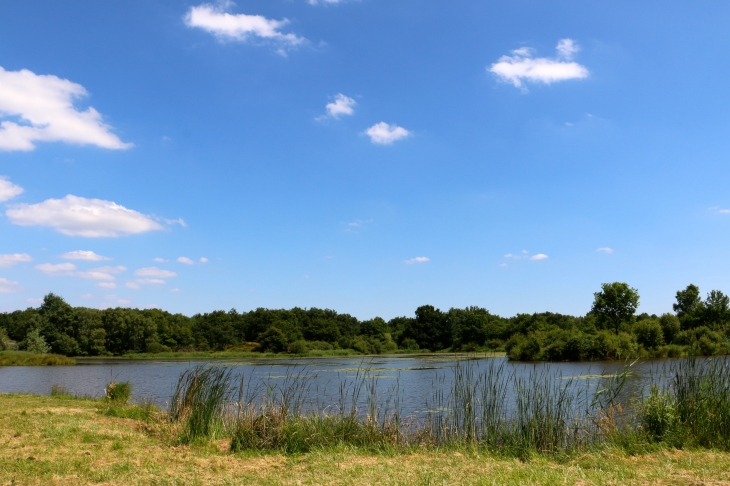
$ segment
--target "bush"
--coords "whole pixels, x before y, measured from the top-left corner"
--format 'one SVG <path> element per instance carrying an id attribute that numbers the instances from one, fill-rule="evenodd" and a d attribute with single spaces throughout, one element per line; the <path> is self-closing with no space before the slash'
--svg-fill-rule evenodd
<path id="1" fill-rule="evenodd" d="M 51 350 L 50 346 L 46 342 L 43 336 L 41 336 L 38 328 L 34 328 L 29 330 L 27 334 L 24 342 L 24 346 L 25 350 L 31 353 L 36 354 L 46 354 Z"/>
<path id="2" fill-rule="evenodd" d="M 302 340 L 297 340 L 289 345 L 288 352 L 294 354 L 306 354 L 309 350 L 306 341 Z"/>
<path id="3" fill-rule="evenodd" d="M 655 349 L 664 344 L 664 339 L 662 327 L 660 320 L 654 319 L 646 319 L 636 323 L 633 328 L 633 332 L 636 337 L 636 341 L 646 349 Z"/>
<path id="4" fill-rule="evenodd" d="M 409 350 L 414 351 L 419 349 L 419 345 L 418 344 L 414 339 L 410 338 L 405 338 L 401 343 L 401 349 Z"/>
<path id="5" fill-rule="evenodd" d="M 659 390 L 656 384 L 651 387 L 649 396 L 644 399 L 640 405 L 639 410 L 639 416 L 642 427 L 651 441 L 661 441 L 670 430 L 675 427 L 678 419 L 675 401 L 672 396 Z"/>
<path id="6" fill-rule="evenodd" d="M 105 397 L 108 402 L 118 405 L 123 405 L 127 403 L 131 397 L 132 390 L 132 386 L 130 382 L 116 382 L 112 381 L 107 386 L 105 392 Z"/>
<path id="7" fill-rule="evenodd" d="M 279 329 L 273 326 L 258 336 L 259 351 L 283 352 L 287 346 L 287 340 L 285 334 Z"/>
<path id="8" fill-rule="evenodd" d="M 681 325 L 678 317 L 672 314 L 666 313 L 661 316 L 659 320 L 663 333 L 664 341 L 669 344 L 673 343 L 677 335 L 681 330 Z"/>

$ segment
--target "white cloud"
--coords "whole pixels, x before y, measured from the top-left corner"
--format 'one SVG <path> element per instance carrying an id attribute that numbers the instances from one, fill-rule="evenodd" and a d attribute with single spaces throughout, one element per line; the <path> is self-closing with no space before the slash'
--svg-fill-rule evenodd
<path id="1" fill-rule="evenodd" d="M 156 267 L 149 267 L 136 270 L 134 274 L 141 277 L 152 277 L 167 278 L 176 277 L 177 273 L 171 271 L 160 269 Z"/>
<path id="2" fill-rule="evenodd" d="M 125 299 L 120 299 L 116 302 L 121 305 L 128 305 L 133 301 Z"/>
<path id="3" fill-rule="evenodd" d="M 161 285 L 165 284 L 165 281 L 161 279 L 147 278 L 145 279 L 138 279 L 137 282 L 144 285 Z"/>
<path id="4" fill-rule="evenodd" d="M 13 204 L 5 213 L 13 224 L 24 226 L 44 226 L 53 228 L 58 232 L 71 236 L 94 237 L 115 237 L 164 229 L 161 225 L 146 215 L 126 208 L 113 202 L 97 199 L 88 199 L 71 195 L 67 195 L 64 199 L 49 199 L 43 202 L 35 204 Z"/>
<path id="5" fill-rule="evenodd" d="M 208 258 L 204 257 L 201 257 L 199 261 L 201 262 L 199 263 L 207 263 L 209 261 Z"/>
<path id="6" fill-rule="evenodd" d="M 112 260 L 112 258 L 103 256 L 97 254 L 92 251 L 77 250 L 77 251 L 68 252 L 61 255 L 60 257 L 64 259 L 71 260 L 95 261 Z"/>
<path id="7" fill-rule="evenodd" d="M 116 278 L 112 275 L 126 271 L 126 267 L 120 266 L 114 267 L 108 266 L 92 269 L 85 271 L 77 271 L 76 265 L 70 263 L 54 264 L 37 264 L 35 268 L 51 276 L 67 276 L 93 280 L 99 280 L 112 281 Z"/>
<path id="8" fill-rule="evenodd" d="M 52 275 L 69 275 L 69 273 L 74 271 L 77 269 L 76 265 L 70 263 L 52 264 L 49 263 L 45 264 L 38 264 L 35 268 L 47 274 Z"/>
<path id="9" fill-rule="evenodd" d="M 4 278 L 0 278 L 0 293 L 12 293 L 20 290 L 20 284 L 17 282 L 8 280 Z"/>
<path id="10" fill-rule="evenodd" d="M 498 266 L 502 267 L 506 267 L 509 265 L 506 263 L 502 263 Z"/>
<path id="11" fill-rule="evenodd" d="M 291 33 L 284 34 L 279 30 L 290 22 L 286 19 L 280 20 L 268 19 L 259 15 L 231 14 L 225 11 L 231 3 L 227 3 L 221 6 L 207 4 L 191 7 L 184 19 L 186 25 L 192 28 L 200 28 L 214 35 L 220 40 L 240 41 L 244 42 L 252 38 L 262 39 L 272 41 L 285 46 L 297 46 L 306 40 Z"/>
<path id="12" fill-rule="evenodd" d="M 577 53 L 580 49 L 579 46 L 571 39 L 567 38 L 565 39 L 561 39 L 556 47 L 557 52 L 559 57 L 567 60 L 571 60 L 576 52 Z"/>
<path id="13" fill-rule="evenodd" d="M 603 247 L 599 248 L 595 251 L 600 252 L 610 254 L 614 252 L 614 250 L 608 247 Z"/>
<path id="14" fill-rule="evenodd" d="M 345 0 L 308 0 L 309 5 L 321 5 L 319 4 L 328 5 L 333 5 L 338 4 L 344 1 Z"/>
<path id="15" fill-rule="evenodd" d="M 97 286 L 103 289 L 113 289 L 117 288 L 117 284 L 113 282 L 101 282 L 97 284 Z"/>
<path id="16" fill-rule="evenodd" d="M 131 281 L 126 283 L 126 287 L 132 289 L 139 289 L 141 288 L 140 284 Z"/>
<path id="17" fill-rule="evenodd" d="M 326 107 L 327 114 L 331 117 L 337 119 L 344 115 L 349 116 L 354 114 L 354 108 L 357 104 L 355 100 L 341 93 L 336 95 L 335 101 L 327 104 Z"/>
<path id="18" fill-rule="evenodd" d="M 194 261 L 189 258 L 180 256 L 182 257 L 177 258 L 177 262 L 189 265 L 194 265 L 195 263 Z"/>
<path id="19" fill-rule="evenodd" d="M 18 263 L 25 262 L 31 262 L 33 258 L 29 255 L 24 253 L 22 254 L 17 253 L 13 254 L 0 254 L 0 268 L 4 268 L 11 267 Z"/>
<path id="20" fill-rule="evenodd" d="M 12 117 L 15 121 L 7 120 L 0 122 L 0 150 L 16 150 L 29 151 L 35 149 L 35 142 L 62 142 L 83 145 L 89 144 L 110 149 L 124 149 L 132 146 L 123 142 L 110 131 L 110 127 L 103 122 L 101 114 L 91 107 L 82 112 L 75 109 L 73 104 L 75 100 L 88 94 L 83 86 L 52 75 L 37 75 L 29 70 L 7 71 L 0 67 L 0 116 L 4 118 Z"/>
<path id="21" fill-rule="evenodd" d="M 578 45 L 571 39 L 561 39 L 556 47 L 558 54 L 556 58 L 534 58 L 532 48 L 522 48 L 512 51 L 512 55 L 503 56 L 495 63 L 490 66 L 489 70 L 503 80 L 512 83 L 515 87 L 524 88 L 524 82 L 540 82 L 546 84 L 573 79 L 583 79 L 589 75 L 588 69 L 572 60 L 573 56 L 579 49 Z"/>
<path id="22" fill-rule="evenodd" d="M 176 293 L 180 292 L 180 289 L 178 288 L 174 288 L 169 291 L 172 293 Z"/>
<path id="23" fill-rule="evenodd" d="M 397 125 L 390 125 L 384 122 L 381 122 L 374 125 L 367 130 L 366 133 L 370 138 L 373 143 L 387 145 L 410 135 L 409 131 Z"/>
<path id="24" fill-rule="evenodd" d="M 24 192 L 23 188 L 12 183 L 4 176 L 0 176 L 0 203 L 11 199 L 23 193 Z M 0 85 L 0 89 L 2 89 L 1 84 Z M 2 133 L 0 130 L 0 134 Z"/>
<path id="25" fill-rule="evenodd" d="M 154 262 L 163 263 L 168 262 L 168 260 L 164 260 L 166 259 L 159 257 L 157 257 L 153 259 Z"/>
<path id="26" fill-rule="evenodd" d="M 87 299 L 91 299 L 95 297 L 93 296 L 95 295 L 89 293 L 81 295 L 81 298 Z"/>
<path id="27" fill-rule="evenodd" d="M 427 257 L 423 256 L 418 256 L 420 257 L 416 257 L 406 260 L 405 261 L 406 264 L 417 264 L 424 263 L 429 261 L 431 260 Z"/>
<path id="28" fill-rule="evenodd" d="M 504 255 L 504 258 L 517 260 L 526 259 L 537 261 L 547 259 L 548 255 L 540 253 L 535 255 L 530 256 L 528 250 L 523 250 L 518 254 L 514 254 L 508 253 Z M 505 266 L 507 265 L 502 265 Z"/>

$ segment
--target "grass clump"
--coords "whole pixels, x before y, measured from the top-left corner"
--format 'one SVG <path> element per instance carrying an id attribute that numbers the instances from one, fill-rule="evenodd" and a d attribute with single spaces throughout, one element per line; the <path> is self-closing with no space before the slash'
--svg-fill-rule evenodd
<path id="1" fill-rule="evenodd" d="M 230 387 L 231 369 L 223 367 L 213 367 L 197 366 L 183 372 L 179 379 L 170 404 L 169 413 L 171 420 L 182 424 L 182 432 L 180 437 L 181 443 L 190 443 L 198 439 L 214 438 L 221 435 L 226 404 L 230 401 L 231 391 Z"/>
<path id="2" fill-rule="evenodd" d="M 132 384 L 129 382 L 118 382 L 112 381 L 107 386 L 105 390 L 105 398 L 107 402 L 117 405 L 123 405 L 127 404 L 131 397 L 132 391 Z"/>

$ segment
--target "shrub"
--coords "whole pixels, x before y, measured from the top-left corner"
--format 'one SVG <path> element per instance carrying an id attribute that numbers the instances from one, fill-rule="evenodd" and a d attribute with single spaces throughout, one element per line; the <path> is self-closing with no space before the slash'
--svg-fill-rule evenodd
<path id="1" fill-rule="evenodd" d="M 296 354 L 306 354 L 309 350 L 308 346 L 306 341 L 302 340 L 297 340 L 290 344 L 288 348 L 289 353 Z"/>
<path id="2" fill-rule="evenodd" d="M 669 344 L 674 342 L 674 340 L 681 329 L 681 325 L 678 317 L 672 314 L 666 313 L 661 316 L 659 320 L 663 333 L 664 341 Z"/>
<path id="3" fill-rule="evenodd" d="M 46 342 L 43 336 L 41 336 L 38 328 L 34 328 L 29 330 L 26 336 L 24 343 L 25 350 L 31 353 L 38 354 L 46 354 L 51 350 L 50 346 Z"/>
<path id="4" fill-rule="evenodd" d="M 281 352 L 285 350 L 287 346 L 287 340 L 285 335 L 281 330 L 273 326 L 258 336 L 259 350 L 264 351 Z"/>
<path id="5" fill-rule="evenodd" d="M 405 338 L 401 343 L 401 347 L 402 349 L 414 351 L 419 349 L 419 345 L 418 344 L 414 339 L 410 338 Z"/>
<path id="6" fill-rule="evenodd" d="M 639 408 L 639 416 L 641 424 L 643 428 L 650 440 L 657 441 L 662 440 L 669 431 L 676 426 L 678 416 L 677 415 L 676 404 L 673 397 L 667 393 L 660 391 L 655 383 L 651 387 L 649 396 L 642 401 Z"/>
<path id="7" fill-rule="evenodd" d="M 645 348 L 648 349 L 654 349 L 664 344 L 664 339 L 662 326 L 659 320 L 653 319 L 646 319 L 636 323 L 633 329 L 637 342 Z"/>
<path id="8" fill-rule="evenodd" d="M 108 402 L 119 405 L 123 405 L 127 403 L 131 397 L 132 387 L 131 382 L 116 382 L 112 381 L 107 386 L 105 392 L 105 397 Z"/>
<path id="9" fill-rule="evenodd" d="M 667 347 L 667 357 L 672 358 L 678 358 L 682 356 L 682 350 L 681 346 L 676 345 L 672 344 Z"/>

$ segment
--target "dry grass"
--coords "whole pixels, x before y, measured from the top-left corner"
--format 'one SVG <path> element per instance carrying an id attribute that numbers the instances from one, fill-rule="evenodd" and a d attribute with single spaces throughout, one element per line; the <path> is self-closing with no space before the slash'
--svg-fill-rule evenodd
<path id="1" fill-rule="evenodd" d="M 176 446 L 173 429 L 163 421 L 143 421 L 110 417 L 103 414 L 106 405 L 98 401 L 19 395 L 0 395 L 0 485 L 104 485 L 121 484 L 126 485 L 340 484 L 344 485 L 469 484 L 621 485 L 625 484 L 730 485 L 730 453 L 666 450 L 662 452 L 633 456 L 611 450 L 586 454 L 560 462 L 539 457 L 526 462 L 464 451 L 418 452 L 373 455 L 356 449 L 336 448 L 295 456 L 276 454 L 228 454 L 226 441 L 196 446 Z"/>

